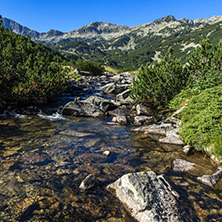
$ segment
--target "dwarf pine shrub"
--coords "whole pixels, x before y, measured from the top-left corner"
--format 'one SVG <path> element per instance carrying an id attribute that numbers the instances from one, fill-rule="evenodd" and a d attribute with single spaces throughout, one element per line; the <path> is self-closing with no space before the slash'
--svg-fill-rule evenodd
<path id="1" fill-rule="evenodd" d="M 185 139 L 185 143 L 194 146 L 198 150 L 202 150 L 206 147 L 211 147 L 211 152 L 213 153 L 222 155 L 222 85 L 220 85 L 215 87 L 207 89 L 203 91 L 198 95 L 192 97 L 190 101 L 188 102 L 186 107 L 181 114 L 181 119 L 183 124 L 182 127 L 182 131 L 180 132 L 180 136 Z"/>
<path id="2" fill-rule="evenodd" d="M 40 44 L 31 41 L 30 37 L 26 37 L 16 34 L 0 25 L 0 96 L 0 103 L 5 104 L 13 102 L 25 102 L 23 103 L 32 102 L 45 101 L 49 98 L 57 94 L 60 90 L 64 88 L 65 82 L 65 75 L 67 71 L 63 64 L 60 56 L 49 48 Z"/>
<path id="3" fill-rule="evenodd" d="M 145 104 L 150 107 L 162 107 L 166 105 L 173 97 L 179 93 L 181 89 L 185 86 L 188 76 L 185 69 L 183 69 L 182 65 L 180 60 L 173 56 L 173 51 L 170 47 L 163 59 L 159 62 L 155 61 L 152 65 L 141 66 L 138 76 L 134 79 L 132 88 L 131 89 L 131 96 L 136 102 Z"/>

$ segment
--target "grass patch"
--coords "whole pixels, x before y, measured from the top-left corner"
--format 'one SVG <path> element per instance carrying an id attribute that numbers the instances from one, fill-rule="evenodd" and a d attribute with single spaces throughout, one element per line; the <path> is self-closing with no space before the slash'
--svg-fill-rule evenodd
<path id="1" fill-rule="evenodd" d="M 109 66 L 104 66 L 106 72 L 117 73 L 118 71 L 118 70 Z"/>

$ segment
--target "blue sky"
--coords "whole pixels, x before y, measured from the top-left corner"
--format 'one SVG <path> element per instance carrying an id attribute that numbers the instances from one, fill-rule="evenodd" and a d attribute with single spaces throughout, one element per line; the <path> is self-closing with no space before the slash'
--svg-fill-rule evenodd
<path id="1" fill-rule="evenodd" d="M 173 15 L 176 19 L 183 18 L 195 19 L 200 18 L 209 18 L 215 15 L 219 15 L 222 16 L 222 0 L 173 0 L 94 0 L 0 0 L 0 15 L 11 19 L 29 28 L 42 32 L 46 32 L 52 29 L 59 30 L 65 32 L 71 31 L 77 29 L 94 21 L 108 22 L 120 25 L 134 26 L 154 21 L 156 19 L 169 15 Z"/>

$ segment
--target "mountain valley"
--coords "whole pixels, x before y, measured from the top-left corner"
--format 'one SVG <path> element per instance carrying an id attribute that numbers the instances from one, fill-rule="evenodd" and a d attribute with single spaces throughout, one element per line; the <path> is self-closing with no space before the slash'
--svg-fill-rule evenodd
<path id="1" fill-rule="evenodd" d="M 3 18 L 3 25 L 15 32 L 25 36 L 29 35 L 34 41 L 50 45 L 63 54 L 74 59 L 80 58 L 93 60 L 119 69 L 125 69 L 136 70 L 143 64 L 149 63 L 155 60 L 159 60 L 166 52 L 169 47 L 172 47 L 176 56 L 180 57 L 184 63 L 186 57 L 191 51 L 197 47 L 199 42 L 203 39 L 209 37 L 213 45 L 217 44 L 221 37 L 222 31 L 222 16 L 214 16 L 209 19 L 202 19 L 190 20 L 185 18 L 176 19 L 171 15 L 166 17 L 158 19 L 153 22 L 133 27 L 115 25 L 115 24 L 100 22 L 93 22 L 79 29 L 65 33 L 57 30 L 51 30 L 46 33 L 40 33 L 23 26 L 7 18 Z"/>

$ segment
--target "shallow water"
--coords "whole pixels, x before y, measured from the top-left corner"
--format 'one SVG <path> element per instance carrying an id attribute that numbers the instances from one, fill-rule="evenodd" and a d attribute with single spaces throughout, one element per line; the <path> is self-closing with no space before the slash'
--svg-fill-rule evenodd
<path id="1" fill-rule="evenodd" d="M 211 160 L 199 153 L 187 157 L 177 148 L 170 146 L 161 146 L 146 135 L 130 132 L 130 126 L 109 125 L 105 124 L 112 120 L 108 118 L 74 118 L 64 117 L 57 113 L 50 115 L 40 114 L 35 116 L 5 115 L 0 116 L 0 221 L 124 221 L 128 222 L 134 221 L 115 197 L 106 191 L 105 187 L 110 183 L 116 180 L 125 173 L 152 170 L 158 173 L 165 173 L 175 190 L 180 194 L 182 201 L 189 209 L 189 213 L 193 215 L 194 221 L 222 221 L 222 190 L 214 190 L 200 184 L 196 178 L 204 174 L 210 174 L 216 170 Z M 175 173 L 170 170 L 171 160 L 181 158 L 201 165 L 198 169 L 189 173 Z M 79 189 L 80 182 L 90 173 L 94 174 L 98 181 L 97 187 L 91 191 L 83 192 Z M 106 150 L 112 151 L 108 158 L 102 153 Z"/>

